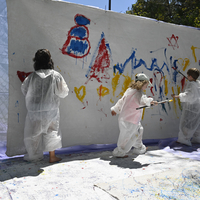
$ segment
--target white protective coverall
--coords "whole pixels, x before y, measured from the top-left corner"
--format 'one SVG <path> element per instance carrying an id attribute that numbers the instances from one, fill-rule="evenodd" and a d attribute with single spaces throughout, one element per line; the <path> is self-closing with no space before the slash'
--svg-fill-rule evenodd
<path id="1" fill-rule="evenodd" d="M 180 93 L 179 96 L 181 102 L 184 102 L 182 113 L 180 121 L 178 138 L 178 142 L 191 146 L 191 138 L 193 143 L 200 143 L 200 81 L 198 80 L 197 80 L 195 81 L 188 82 L 184 93 Z"/>
<path id="2" fill-rule="evenodd" d="M 25 96 L 26 107 L 28 112 L 26 118 L 25 122 L 24 135 L 24 141 L 26 149 L 28 154 L 24 155 L 24 159 L 30 161 L 35 161 L 43 159 L 43 151 L 53 151 L 58 148 L 62 148 L 61 137 L 61 133 L 59 127 L 59 122 L 60 116 L 59 112 L 60 98 L 65 98 L 68 94 L 69 90 L 67 85 L 64 79 L 61 74 L 53 70 L 48 69 L 46 70 L 39 70 L 32 73 L 26 78 L 22 84 L 21 88 L 22 92 Z"/>
<path id="3" fill-rule="evenodd" d="M 143 109 L 136 110 L 138 107 L 146 105 L 150 106 L 151 101 L 153 101 L 153 98 L 147 98 L 147 96 L 143 94 L 142 90 L 139 90 L 128 88 L 121 99 L 119 99 L 115 106 L 111 107 L 111 111 L 115 111 L 119 115 L 118 119 L 120 132 L 117 144 L 117 148 L 114 149 L 113 154 L 114 156 L 118 157 L 122 157 L 126 155 L 131 149 L 133 147 L 135 147 L 133 151 L 133 153 L 140 154 L 145 153 L 147 148 L 143 145 L 142 140 L 143 132 L 143 128 L 140 122 L 141 121 L 142 113 Z"/>

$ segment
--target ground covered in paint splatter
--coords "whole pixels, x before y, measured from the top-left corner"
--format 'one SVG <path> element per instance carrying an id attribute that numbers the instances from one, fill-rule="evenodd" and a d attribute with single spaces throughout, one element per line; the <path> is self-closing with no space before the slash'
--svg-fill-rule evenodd
<path id="1" fill-rule="evenodd" d="M 148 152 L 143 155 L 137 156 L 130 153 L 128 158 L 121 159 L 112 157 L 112 153 L 110 151 L 80 154 L 63 154 L 59 156 L 63 159 L 60 163 L 50 164 L 48 162 L 48 158 L 46 155 L 44 160 L 36 163 L 25 162 L 22 158 L 17 158 L 10 161 L 1 161 L 0 174 L 0 191 L 1 189 L 0 199 L 24 199 L 49 200 L 53 199 L 86 200 L 91 200 L 95 199 L 100 200 L 111 200 L 115 199 L 112 195 L 96 186 L 99 183 L 103 183 L 107 184 L 120 181 L 121 180 L 133 179 L 162 172 L 169 173 L 170 176 L 170 169 L 175 170 L 184 166 L 190 166 L 199 165 L 199 161 L 196 159 L 192 159 L 176 154 L 165 149 L 159 151 L 157 147 L 149 147 Z M 153 195 L 158 199 L 168 199 L 170 198 L 158 196 Z M 184 199 L 193 199 L 195 198 L 182 195 Z M 127 199 L 121 192 L 122 196 L 120 199 Z M 138 191 L 139 187 L 130 189 Z M 150 196 L 142 199 L 148 199 L 152 194 L 149 193 Z M 141 194 L 145 191 L 141 190 Z M 181 187 L 184 188 L 184 183 Z M 196 152 L 197 155 L 200 152 Z M 154 191 L 152 187 L 152 193 Z"/>

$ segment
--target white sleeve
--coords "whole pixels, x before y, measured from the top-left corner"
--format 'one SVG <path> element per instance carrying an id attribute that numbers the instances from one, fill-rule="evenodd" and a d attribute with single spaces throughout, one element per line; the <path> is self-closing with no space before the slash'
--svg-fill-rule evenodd
<path id="1" fill-rule="evenodd" d="M 32 75 L 30 75 L 27 77 L 26 78 L 23 82 L 21 86 L 21 90 L 24 96 L 26 96 L 26 95 L 28 91 L 29 83 Z"/>
<path id="2" fill-rule="evenodd" d="M 196 101 L 197 99 L 198 97 L 199 99 L 198 92 L 196 90 L 195 85 L 191 84 L 193 83 L 188 83 L 188 86 L 186 88 L 184 93 L 180 93 L 179 96 L 181 102 L 191 102 L 189 103 Z"/>
<path id="3" fill-rule="evenodd" d="M 120 113 L 125 101 L 125 96 L 122 97 L 122 98 L 118 100 L 116 104 L 112 107 L 111 106 L 111 111 L 115 111 L 118 115 Z"/>
<path id="4" fill-rule="evenodd" d="M 60 73 L 60 76 L 56 78 L 56 81 L 55 94 L 61 98 L 64 98 L 68 95 L 69 89 L 64 79 Z"/>
<path id="5" fill-rule="evenodd" d="M 152 104 L 150 104 L 153 100 L 153 98 L 149 98 L 145 95 L 142 95 L 140 103 L 141 105 L 145 105 L 149 106 Z"/>

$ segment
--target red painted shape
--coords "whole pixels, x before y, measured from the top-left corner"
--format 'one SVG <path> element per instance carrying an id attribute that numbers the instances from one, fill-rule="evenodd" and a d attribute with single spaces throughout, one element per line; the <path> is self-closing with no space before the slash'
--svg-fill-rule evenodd
<path id="1" fill-rule="evenodd" d="M 88 55 L 90 51 L 91 48 L 90 43 L 88 37 L 89 39 L 89 31 L 87 27 L 83 25 L 81 27 L 83 27 L 85 28 L 87 33 L 87 37 L 85 38 L 80 39 L 79 37 L 72 36 L 70 35 L 72 30 L 77 27 L 80 27 L 80 26 L 81 25 L 77 25 L 73 27 L 69 30 L 67 37 L 68 36 L 66 41 L 63 45 L 62 49 L 60 49 L 62 52 L 62 54 L 72 56 L 70 57 L 78 58 L 82 58 Z M 88 48 L 86 53 L 80 56 L 77 55 L 71 52 L 70 51 L 70 55 L 67 51 L 66 53 L 66 50 L 72 39 L 83 41 L 86 41 L 87 45 L 88 43 Z"/>
<path id="2" fill-rule="evenodd" d="M 90 51 L 91 46 L 90 45 L 89 38 L 88 40 L 89 36 L 89 32 L 88 28 L 84 25 L 80 25 L 76 22 L 76 18 L 79 16 L 80 16 L 90 21 L 90 19 L 85 16 L 81 14 L 76 14 L 74 18 L 74 21 L 76 25 L 69 30 L 68 33 L 66 42 L 64 43 L 62 49 L 60 49 L 64 55 L 68 55 L 75 58 L 82 58 L 88 55 Z M 87 52 L 82 55 L 76 55 L 76 53 L 72 52 L 70 52 L 70 53 L 66 51 L 66 50 L 68 46 L 72 40 L 77 40 L 81 41 L 84 44 L 88 44 Z M 71 33 L 72 30 L 78 27 L 81 27 L 85 29 L 87 34 L 86 37 L 82 38 L 76 36 L 72 36 Z"/>
<path id="3" fill-rule="evenodd" d="M 28 78 L 28 74 L 29 75 L 33 72 L 28 72 L 28 73 L 21 71 L 17 71 L 17 74 L 21 82 L 23 82 L 24 81 L 27 76 Z"/>
<path id="4" fill-rule="evenodd" d="M 101 42 L 99 46 L 98 53 L 95 59 L 93 66 L 92 66 L 89 74 L 88 79 L 86 83 L 93 78 L 95 78 L 98 82 L 102 82 L 102 79 L 110 79 L 110 77 L 107 71 L 108 71 L 110 64 L 110 56 L 106 46 L 106 43 L 105 38 L 102 38 Z"/>
<path id="5" fill-rule="evenodd" d="M 153 96 L 154 96 L 153 90 L 153 86 L 151 86 L 150 90 Z M 153 80 L 151 77 L 150 79 L 151 85 L 153 81 Z"/>
<path id="6" fill-rule="evenodd" d="M 163 121 L 162 117 L 161 119 L 160 117 L 160 121 Z"/>
<path id="7" fill-rule="evenodd" d="M 99 90 L 99 98 L 101 102 L 101 100 L 102 89 L 102 85 L 100 85 Z"/>
<path id="8" fill-rule="evenodd" d="M 167 36 L 167 39 L 169 42 L 168 46 L 172 46 L 173 49 L 175 49 L 175 47 L 179 48 L 178 43 L 177 44 L 179 37 L 174 35 L 173 33 L 172 35 L 169 39 Z"/>
<path id="9" fill-rule="evenodd" d="M 185 77 L 183 77 L 181 81 L 181 87 L 182 85 L 181 91 L 182 89 L 182 92 L 185 85 Z"/>
<path id="10" fill-rule="evenodd" d="M 175 70 L 177 69 L 175 67 L 171 67 Z"/>

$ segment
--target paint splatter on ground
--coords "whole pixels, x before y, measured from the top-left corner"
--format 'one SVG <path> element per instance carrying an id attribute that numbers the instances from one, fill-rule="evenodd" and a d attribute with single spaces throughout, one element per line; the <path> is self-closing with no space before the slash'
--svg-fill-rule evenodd
<path id="1" fill-rule="evenodd" d="M 167 171 L 187 164 L 187 166 L 194 165 L 194 164 L 199 165 L 199 160 L 191 159 L 163 150 L 158 150 L 158 146 L 155 147 L 149 147 L 147 153 L 143 155 L 137 156 L 130 153 L 128 158 L 122 159 L 114 158 L 111 151 L 77 154 L 62 154 L 59 156 L 63 159 L 60 163 L 50 164 L 48 162 L 48 158 L 46 155 L 44 160 L 36 163 L 32 163 L 23 161 L 23 158 L 17 158 L 5 161 L 1 161 L 0 174 L 0 188 L 1 190 L 0 199 L 34 199 L 38 200 L 45 199 L 51 200 L 51 199 L 90 200 L 96 199 L 97 200 L 111 200 L 116 199 L 98 187 L 94 187 L 95 184 L 104 182 L 105 183 L 146 175 Z M 196 149 L 196 153 L 199 153 Z"/>

